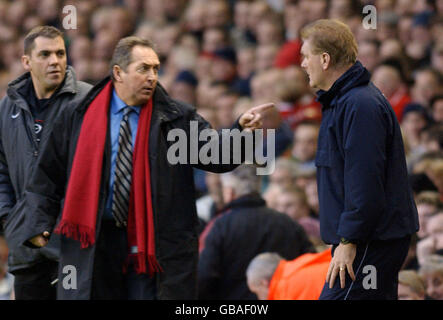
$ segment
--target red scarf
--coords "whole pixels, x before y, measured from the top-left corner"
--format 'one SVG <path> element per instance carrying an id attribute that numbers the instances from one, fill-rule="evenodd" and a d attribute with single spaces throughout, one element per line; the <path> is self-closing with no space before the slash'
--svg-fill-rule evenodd
<path id="1" fill-rule="evenodd" d="M 55 231 L 80 242 L 82 248 L 86 248 L 95 243 L 96 235 L 96 226 L 100 187 L 107 129 L 109 108 L 113 87 L 110 81 L 101 91 L 92 102 L 85 113 L 77 145 L 65 199 L 64 207 L 61 221 Z M 134 263 L 134 267 L 137 273 L 149 273 L 150 277 L 155 272 L 162 271 L 160 266 L 155 257 L 155 238 L 150 179 L 149 153 L 149 135 L 152 111 L 152 98 L 141 109 L 138 125 L 137 135 L 133 155 L 133 165 L 132 182 L 128 218 L 128 246 L 137 246 L 139 252 L 132 256 Z"/>

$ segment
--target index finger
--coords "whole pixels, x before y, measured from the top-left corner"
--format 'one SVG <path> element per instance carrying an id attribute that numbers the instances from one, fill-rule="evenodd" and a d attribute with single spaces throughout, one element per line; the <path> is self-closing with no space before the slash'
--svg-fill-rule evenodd
<path id="1" fill-rule="evenodd" d="M 269 110 L 270 109 L 275 107 L 275 104 L 273 103 L 267 103 L 265 104 L 264 104 L 254 107 L 249 110 L 252 113 L 258 113 Z"/>

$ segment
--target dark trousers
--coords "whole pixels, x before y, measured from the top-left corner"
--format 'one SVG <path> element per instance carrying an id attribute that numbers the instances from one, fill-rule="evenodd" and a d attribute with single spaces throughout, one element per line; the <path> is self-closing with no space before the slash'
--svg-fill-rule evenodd
<path id="1" fill-rule="evenodd" d="M 381 241 L 371 241 L 370 243 L 357 245 L 357 251 L 355 259 L 353 263 L 353 268 L 356 279 L 354 283 L 346 272 L 346 280 L 344 289 L 340 289 L 340 279 L 338 275 L 331 290 L 328 283 L 325 284 L 319 299 L 322 300 L 398 300 L 398 273 L 407 255 L 410 243 L 410 236 L 400 239 Z M 332 256 L 334 253 L 336 246 L 332 247 Z"/>
<path id="2" fill-rule="evenodd" d="M 136 274 L 131 264 L 125 274 L 123 268 L 128 254 L 127 239 L 127 233 L 126 228 L 118 228 L 113 220 L 104 220 L 101 229 L 98 241 L 97 240 L 94 262 L 91 297 L 92 300 L 156 300 L 156 280 L 155 276 L 151 278 L 146 274 Z"/>
<path id="3" fill-rule="evenodd" d="M 16 300 L 56 300 L 56 285 L 50 285 L 57 278 L 58 262 L 49 260 L 37 264 L 29 268 L 18 270 L 14 272 L 14 292 Z"/>

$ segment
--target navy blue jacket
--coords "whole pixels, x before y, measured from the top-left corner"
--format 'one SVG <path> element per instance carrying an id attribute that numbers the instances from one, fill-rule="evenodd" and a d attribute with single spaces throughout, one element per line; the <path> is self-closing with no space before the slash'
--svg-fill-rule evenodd
<path id="1" fill-rule="evenodd" d="M 341 237 L 357 242 L 366 242 L 372 240 L 381 240 L 396 239 L 415 233 L 419 228 L 417 212 L 408 179 L 403 143 L 400 128 L 394 112 L 386 98 L 370 81 L 370 74 L 358 61 L 343 74 L 327 92 L 322 90 L 318 91 L 318 100 L 322 105 L 322 121 L 319 136 L 316 158 L 318 190 L 319 194 L 321 237 L 327 244 L 338 244 Z"/>

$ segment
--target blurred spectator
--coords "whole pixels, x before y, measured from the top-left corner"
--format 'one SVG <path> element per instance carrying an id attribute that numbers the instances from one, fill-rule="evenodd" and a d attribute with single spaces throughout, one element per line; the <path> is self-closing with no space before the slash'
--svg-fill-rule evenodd
<path id="1" fill-rule="evenodd" d="M 419 155 L 424 151 L 423 147 L 420 143 L 420 136 L 421 130 L 425 128 L 429 121 L 429 118 L 427 112 L 421 105 L 414 103 L 408 103 L 404 108 L 401 117 L 401 128 L 404 135 L 404 138 L 406 141 L 410 150 L 409 154 Z"/>
<path id="2" fill-rule="evenodd" d="M 246 270 L 251 260 L 258 254 L 264 252 L 277 252 L 286 259 L 293 259 L 304 253 L 312 252 L 313 248 L 301 226 L 285 215 L 274 211 L 266 207 L 265 201 L 259 196 L 260 184 L 260 176 L 256 175 L 254 166 L 241 166 L 229 174 L 222 175 L 223 197 L 226 204 L 224 212 L 215 219 L 203 243 L 203 249 L 200 254 L 198 270 L 199 292 L 199 299 L 242 299 L 255 300 L 257 296 L 248 290 L 246 278 Z"/>
<path id="3" fill-rule="evenodd" d="M 433 120 L 439 123 L 443 123 L 443 95 L 437 95 L 432 98 L 430 103 L 431 107 L 432 114 Z"/>
<path id="4" fill-rule="evenodd" d="M 440 200 L 440 195 L 436 192 L 429 191 L 425 191 L 417 195 L 416 200 L 415 198 L 419 218 L 420 230 L 416 233 L 420 238 L 424 238 L 428 236 L 428 230 L 427 225 L 429 220 L 433 215 L 437 213 L 438 210 L 442 209 L 442 204 Z"/>
<path id="5" fill-rule="evenodd" d="M 221 49 L 227 46 L 228 46 L 228 36 L 226 32 L 223 28 L 218 28 L 214 27 L 212 28 L 206 28 L 203 34 L 203 38 L 202 47 L 203 52 L 212 53 L 218 49 Z"/>
<path id="6" fill-rule="evenodd" d="M 389 64 L 381 64 L 375 68 L 372 77 L 373 82 L 380 90 L 386 97 L 391 105 L 396 115 L 399 122 L 401 122 L 404 108 L 411 100 L 411 99 L 408 93 L 406 84 L 403 81 L 401 70 Z"/>
<path id="7" fill-rule="evenodd" d="M 331 250 L 326 250 L 319 253 L 310 253 L 304 254 L 291 261 L 286 260 L 276 253 L 263 253 L 256 256 L 250 263 L 246 271 L 247 277 L 247 281 L 249 289 L 256 294 L 259 300 L 318 300 L 324 283 L 331 258 Z"/>
<path id="8" fill-rule="evenodd" d="M 231 47 L 225 47 L 217 49 L 213 52 L 214 56 L 210 70 L 213 81 L 224 83 L 229 86 L 233 85 L 237 77 L 236 65 L 237 59 L 235 50 Z"/>
<path id="9" fill-rule="evenodd" d="M 309 79 L 301 67 L 294 65 L 286 67 L 282 72 L 283 80 L 276 84 L 276 92 L 277 98 L 281 101 L 277 102 L 277 107 L 282 117 L 290 126 L 294 130 L 299 123 L 306 121 L 316 122 L 320 123 L 321 119 L 321 105 L 316 101 L 309 86 Z"/>
<path id="10" fill-rule="evenodd" d="M 219 99 L 215 103 L 215 112 L 217 119 L 218 129 L 226 129 L 232 127 L 236 119 L 234 117 L 234 109 L 238 100 L 238 94 L 233 91 L 228 91 L 221 95 Z"/>
<path id="11" fill-rule="evenodd" d="M 412 99 L 413 101 L 422 105 L 429 108 L 431 99 L 436 95 L 442 93 L 442 75 L 433 69 L 428 68 L 418 70 L 415 74 L 414 80 L 414 84 L 412 88 Z"/>
<path id="12" fill-rule="evenodd" d="M 231 17 L 229 4 L 227 0 L 208 0 L 207 3 L 205 19 L 205 25 L 207 28 L 216 27 L 220 27 L 222 28 L 230 26 Z"/>
<path id="13" fill-rule="evenodd" d="M 283 188 L 287 188 L 291 187 L 295 185 L 295 178 L 297 167 L 296 163 L 290 159 L 282 158 L 278 158 L 276 162 L 274 172 L 270 175 L 269 179 L 271 184 L 277 185 Z"/>
<path id="14" fill-rule="evenodd" d="M 278 194 L 277 199 L 276 210 L 287 215 L 292 219 L 297 222 L 303 227 L 311 242 L 315 245 L 321 243 L 320 236 L 320 225 L 318 219 L 313 218 L 311 214 L 304 190 L 296 187 L 292 187 L 290 188 L 285 188 Z"/>
<path id="15" fill-rule="evenodd" d="M 398 283 L 399 281 L 398 290 L 398 300 L 424 300 L 425 296 L 425 287 L 422 280 L 415 270 L 403 270 L 399 272 L 399 276 Z"/>
<path id="16" fill-rule="evenodd" d="M 292 156 L 297 162 L 300 166 L 308 168 L 315 168 L 315 158 L 317 147 L 317 142 L 319 131 L 319 124 L 310 122 L 303 122 L 298 125 L 294 132 L 294 144 L 292 150 Z"/>
<path id="17" fill-rule="evenodd" d="M 180 100 L 189 104 L 195 105 L 196 101 L 196 88 L 198 84 L 198 80 L 192 72 L 186 70 L 179 72 L 175 79 L 174 83 L 172 85 L 170 92 L 171 97 L 175 99 Z"/>
<path id="18" fill-rule="evenodd" d="M 234 46 L 238 48 L 239 47 L 247 45 L 255 42 L 255 38 L 253 39 L 250 32 L 249 27 L 249 13 L 251 5 L 250 6 L 251 2 L 247 0 L 237 0 L 234 4 L 234 14 L 233 16 L 234 24 L 231 29 L 230 33 Z"/>
<path id="19" fill-rule="evenodd" d="M 380 44 L 376 41 L 372 41 L 366 40 L 368 41 L 363 41 L 358 44 L 358 59 L 363 65 L 365 67 L 372 73 L 377 65 L 378 65 L 380 59 L 379 56 L 379 48 Z"/>
<path id="20" fill-rule="evenodd" d="M 428 297 L 434 300 L 443 300 L 443 255 L 432 255 L 427 257 L 421 266 L 419 273 L 424 280 L 426 288 L 426 293 Z"/>
<path id="21" fill-rule="evenodd" d="M 428 126 L 424 128 L 421 132 L 421 138 L 420 142 L 423 147 L 424 152 L 437 152 L 441 150 L 443 145 L 443 128 L 441 124 L 436 124 L 434 125 Z"/>

